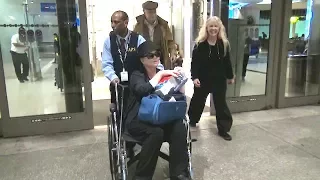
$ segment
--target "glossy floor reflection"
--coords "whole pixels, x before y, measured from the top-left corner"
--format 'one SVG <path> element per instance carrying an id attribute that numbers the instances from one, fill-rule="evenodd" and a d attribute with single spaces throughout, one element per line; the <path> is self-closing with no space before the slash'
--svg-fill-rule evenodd
<path id="1" fill-rule="evenodd" d="M 64 94 L 59 91 L 55 85 L 54 75 L 55 69 L 57 65 L 53 63 L 54 59 L 50 58 L 44 58 L 41 62 L 41 72 L 43 80 L 32 82 L 30 78 L 29 81 L 22 83 L 19 82 L 16 77 L 7 77 L 5 81 L 8 99 L 9 108 L 10 116 L 13 117 L 25 116 L 46 114 L 61 113 L 66 111 L 65 104 Z M 9 67 L 9 64 L 4 65 Z"/>
<path id="2" fill-rule="evenodd" d="M 234 125 L 231 132 L 234 141 L 228 142 L 218 137 L 214 118 L 204 114 L 198 127 L 192 130 L 192 135 L 199 140 L 193 144 L 193 163 L 196 180 L 268 180 L 272 179 L 287 180 L 315 180 L 319 178 L 320 170 L 320 137 L 319 133 L 320 125 L 320 106 L 305 106 L 278 110 L 260 111 L 234 114 Z M 77 179 L 90 180 L 101 180 L 110 179 L 109 164 L 107 145 L 107 128 L 103 126 L 90 131 L 73 132 L 42 136 L 6 139 L 0 139 L 0 167 L 1 180 L 15 180 L 20 179 L 31 180 L 73 180 Z M 159 158 L 154 180 L 162 180 L 168 178 L 168 163 Z M 164 144 L 163 149 L 168 149 Z"/>

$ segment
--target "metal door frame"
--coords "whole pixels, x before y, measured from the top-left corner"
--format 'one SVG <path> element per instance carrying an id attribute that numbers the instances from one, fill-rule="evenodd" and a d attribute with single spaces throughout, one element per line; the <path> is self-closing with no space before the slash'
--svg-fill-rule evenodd
<path id="1" fill-rule="evenodd" d="M 283 0 L 283 12 L 281 16 L 278 17 L 283 17 L 282 20 L 282 24 L 283 24 L 281 33 L 280 41 L 281 39 L 281 51 L 279 54 L 280 59 L 279 68 L 278 88 L 277 98 L 277 102 L 276 106 L 279 108 L 307 105 L 320 103 L 320 87 L 318 95 L 307 96 L 293 97 L 285 97 L 286 76 L 287 70 L 287 42 L 289 37 L 290 25 L 290 19 L 292 11 L 292 0 Z M 319 79 L 320 77 L 320 71 L 319 73 Z"/>
<path id="2" fill-rule="evenodd" d="M 80 27 L 82 43 L 82 48 L 81 55 L 83 63 L 84 85 L 85 104 L 85 108 L 84 112 L 74 113 L 62 113 L 41 115 L 18 117 L 10 117 L 9 112 L 9 108 L 8 101 L 6 93 L 6 87 L 4 75 L 3 70 L 3 61 L 0 62 L 0 100 L 1 98 L 0 105 L 2 118 L 0 122 L 2 123 L 1 129 L 4 137 L 10 137 L 23 136 L 45 134 L 89 129 L 93 129 L 93 112 L 92 97 L 91 80 L 90 76 L 86 76 L 86 74 L 91 74 L 90 64 L 89 60 L 88 41 L 88 37 L 86 12 L 86 1 L 78 1 L 79 15 L 81 20 Z"/>
<path id="3" fill-rule="evenodd" d="M 283 9 L 283 5 L 282 0 L 273 0 L 271 4 L 270 34 L 269 36 L 270 38 L 269 44 L 268 59 L 267 69 L 266 88 L 265 95 L 258 95 L 238 97 L 233 97 L 227 98 L 227 103 L 232 113 L 241 112 L 259 110 L 264 110 L 268 109 L 275 108 L 276 104 L 277 80 L 278 64 L 280 60 L 279 56 L 279 52 L 280 46 L 279 40 L 281 36 L 281 33 L 278 33 L 281 29 L 279 25 L 281 22 L 281 18 L 277 18 L 281 15 Z M 212 115 L 215 114 L 215 111 L 213 103 L 213 99 L 211 97 L 211 103 L 210 112 Z M 241 77 L 236 77 L 237 81 L 241 81 Z"/>
<path id="4" fill-rule="evenodd" d="M 6 108 L 8 104 L 7 105 L 7 100 L 5 84 L 4 72 L 3 63 L 1 48 L 1 41 L 0 44 L 0 110 L 1 114 L 0 121 L 0 136 L 4 135 L 3 134 L 3 125 L 2 125 L 4 120 L 6 116 L 5 114 L 6 110 L 5 108 Z"/>

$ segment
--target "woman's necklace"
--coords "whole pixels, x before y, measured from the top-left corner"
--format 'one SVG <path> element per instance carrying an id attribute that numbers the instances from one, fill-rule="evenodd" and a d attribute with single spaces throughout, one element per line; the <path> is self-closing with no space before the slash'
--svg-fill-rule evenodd
<path id="1" fill-rule="evenodd" d="M 213 49 L 216 45 L 217 50 L 217 54 L 219 60 L 220 58 L 219 45 L 218 47 L 216 40 L 215 43 L 213 45 L 209 43 L 211 42 L 208 41 L 209 45 L 209 58 L 211 58 L 212 52 L 212 47 Z"/>
<path id="2" fill-rule="evenodd" d="M 209 45 L 215 46 L 217 41 L 218 40 L 210 41 L 208 38 L 207 42 L 208 40 Z"/>

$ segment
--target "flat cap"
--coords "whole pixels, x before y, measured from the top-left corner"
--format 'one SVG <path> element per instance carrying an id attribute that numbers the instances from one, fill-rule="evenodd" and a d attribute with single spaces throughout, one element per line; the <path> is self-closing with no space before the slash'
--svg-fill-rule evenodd
<path id="1" fill-rule="evenodd" d="M 151 10 L 159 8 L 158 7 L 158 3 L 156 2 L 150 1 L 146 1 L 146 2 L 142 4 L 142 8 L 144 9 Z"/>

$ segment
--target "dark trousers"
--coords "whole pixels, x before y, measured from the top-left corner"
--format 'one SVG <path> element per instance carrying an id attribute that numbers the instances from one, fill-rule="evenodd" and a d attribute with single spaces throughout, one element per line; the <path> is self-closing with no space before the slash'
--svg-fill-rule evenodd
<path id="1" fill-rule="evenodd" d="M 217 84 L 212 87 L 206 87 L 204 83 L 201 82 L 201 86 L 200 88 L 194 87 L 194 93 L 189 106 L 188 114 L 190 119 L 190 123 L 198 123 L 202 114 L 205 104 L 207 97 L 212 92 L 214 104 L 216 112 L 217 127 L 220 132 L 229 132 L 231 128 L 233 121 L 232 116 L 226 102 L 226 91 L 227 87 L 226 83 L 221 83 Z"/>
<path id="2" fill-rule="evenodd" d="M 247 67 L 249 59 L 249 54 L 246 54 L 245 52 L 243 60 L 243 64 L 242 77 L 245 77 L 246 75 Z"/>
<path id="3" fill-rule="evenodd" d="M 17 53 L 10 50 L 12 58 L 15 71 L 16 75 L 19 80 L 24 80 L 29 74 L 29 61 L 26 53 L 22 54 Z M 22 64 L 23 71 L 21 74 L 21 66 Z"/>
<path id="4" fill-rule="evenodd" d="M 187 138 L 187 132 L 185 126 L 182 121 L 175 121 L 174 123 L 163 126 L 154 126 L 146 124 L 137 120 L 135 120 L 129 124 L 128 131 L 134 138 L 142 142 L 142 148 L 140 154 L 139 161 L 137 165 L 136 172 L 136 179 L 151 180 L 155 170 L 161 146 L 164 141 L 169 142 L 170 146 L 169 152 L 170 156 L 169 165 L 170 172 L 170 176 L 173 177 L 177 176 L 186 172 L 188 164 L 187 145 L 186 136 Z"/>

